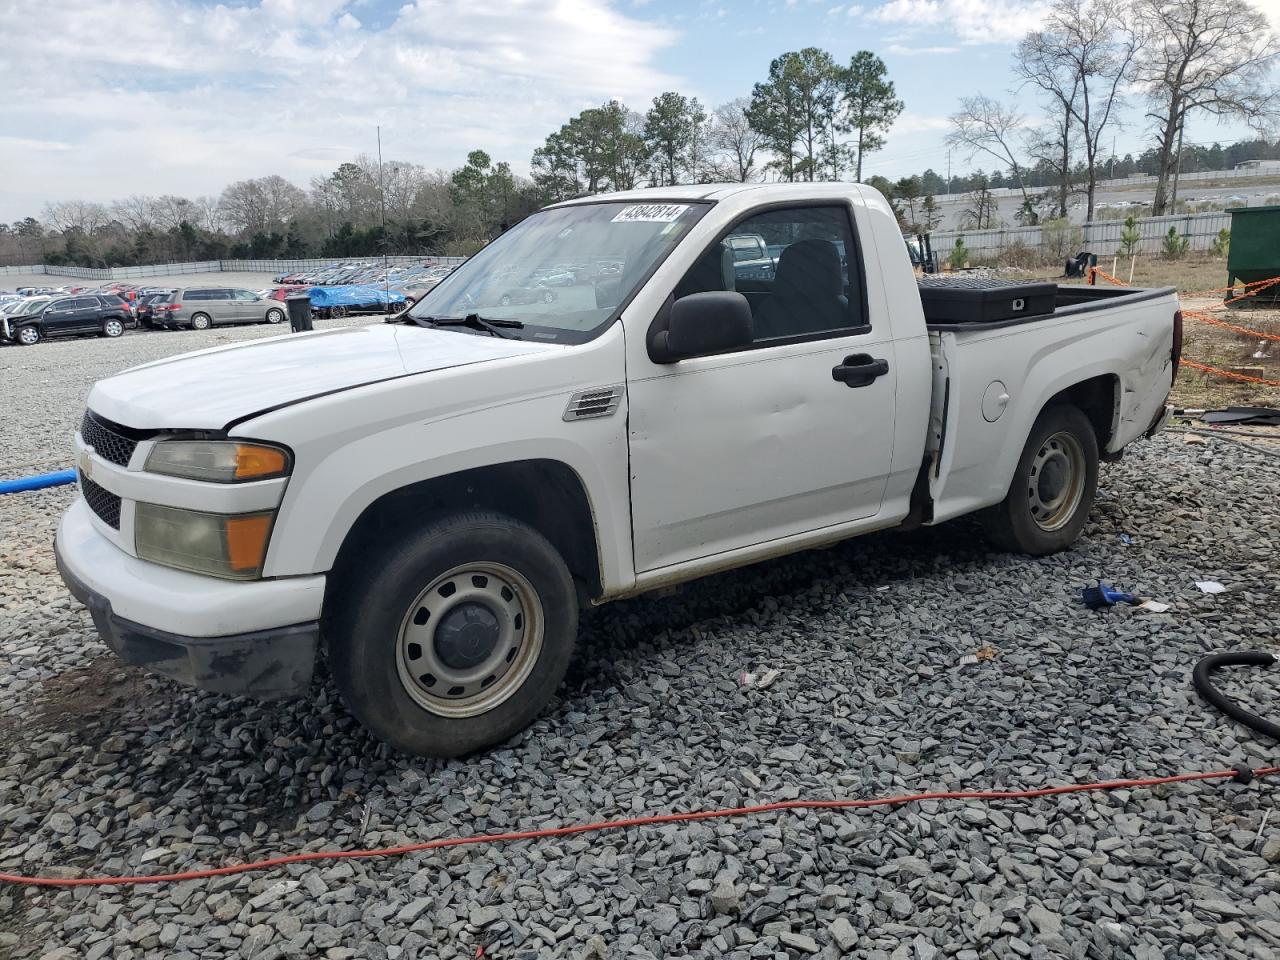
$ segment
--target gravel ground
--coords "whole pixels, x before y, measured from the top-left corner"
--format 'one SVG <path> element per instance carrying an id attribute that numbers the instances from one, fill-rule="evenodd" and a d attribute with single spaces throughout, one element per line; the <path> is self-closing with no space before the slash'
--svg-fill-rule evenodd
<path id="1" fill-rule="evenodd" d="M 866 797 L 937 788 L 1011 788 L 1274 763 L 1278 750 L 1201 705 L 1188 683 L 1194 660 L 1210 649 L 1276 648 L 1280 459 L 1220 440 L 1190 446 L 1176 433 L 1134 446 L 1124 462 L 1105 468 L 1094 520 L 1074 551 L 1038 561 L 990 552 L 967 521 L 908 535 L 886 534 L 712 578 L 667 597 L 612 604 L 585 617 L 580 656 L 554 706 L 523 736 L 481 756 L 439 764 L 392 755 L 355 726 L 322 676 L 309 699 L 268 705 L 191 692 L 109 658 L 55 574 L 48 542 L 72 494 L 64 488 L 0 499 L 0 870 L 65 875 L 181 870 L 303 850 L 391 845 L 446 836 L 796 798 Z M 488 957 L 871 957 L 1274 958 L 1280 950 L 1280 819 L 1267 781 L 1123 791 L 994 804 L 937 802 L 885 811 L 787 813 L 364 861 L 342 861 L 156 888 L 55 891 L 0 886 L 0 956 L 62 958 L 385 958 Z M 0 456 L 7 463 L 63 451 L 90 381 L 132 360 L 263 330 L 149 336 L 0 352 L 0 393 L 7 415 Z M 1169 613 L 1085 610 L 1078 589 L 1100 578 L 1173 604 Z M 1223 684 L 1264 714 L 1280 714 L 1275 672 L 1254 671 Z M 777 669 L 767 688 L 742 686 L 737 675 Z M 1204 596 L 1193 581 L 1218 579 L 1227 592 Z M 958 661 L 986 646 L 994 656 L 965 667 Z"/>

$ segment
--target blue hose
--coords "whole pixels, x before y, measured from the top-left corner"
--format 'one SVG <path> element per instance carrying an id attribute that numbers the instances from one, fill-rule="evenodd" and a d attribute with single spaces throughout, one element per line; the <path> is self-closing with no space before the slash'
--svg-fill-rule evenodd
<path id="1" fill-rule="evenodd" d="M 0 495 L 40 489 L 74 483 L 76 479 L 76 470 L 65 470 L 61 471 L 5 481 L 0 481 Z"/>

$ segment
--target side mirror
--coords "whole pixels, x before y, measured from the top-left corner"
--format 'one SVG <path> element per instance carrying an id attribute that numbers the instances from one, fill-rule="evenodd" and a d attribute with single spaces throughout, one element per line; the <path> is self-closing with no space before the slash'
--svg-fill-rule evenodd
<path id="1" fill-rule="evenodd" d="M 667 330 L 660 331 L 654 336 L 651 353 L 655 362 L 670 363 L 682 358 L 710 354 L 747 346 L 754 340 L 754 324 L 750 304 L 742 294 L 729 291 L 714 291 L 688 295 L 675 301 L 671 307 Z"/>

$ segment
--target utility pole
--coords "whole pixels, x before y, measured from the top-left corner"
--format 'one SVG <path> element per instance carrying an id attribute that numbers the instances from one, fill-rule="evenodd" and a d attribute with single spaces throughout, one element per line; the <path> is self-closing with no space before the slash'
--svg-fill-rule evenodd
<path id="1" fill-rule="evenodd" d="M 949 195 L 952 191 L 951 180 L 951 151 L 949 147 L 946 152 L 947 176 L 947 192 Z"/>

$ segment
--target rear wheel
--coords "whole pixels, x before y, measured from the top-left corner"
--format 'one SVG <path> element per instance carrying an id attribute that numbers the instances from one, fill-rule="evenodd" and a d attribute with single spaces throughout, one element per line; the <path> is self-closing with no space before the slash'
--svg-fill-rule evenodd
<path id="1" fill-rule="evenodd" d="M 560 555 L 541 534 L 520 521 L 495 513 L 469 513 L 433 521 L 376 557 L 363 557 L 326 625 L 335 679 L 347 707 L 374 734 L 405 753 L 450 758 L 501 742 L 526 727 L 552 697 L 570 663 L 576 638 L 578 609 L 573 581 Z"/>
<path id="2" fill-rule="evenodd" d="M 30 325 L 19 328 L 16 332 L 17 341 L 22 345 L 27 346 L 33 345 L 39 342 L 41 338 L 40 330 L 35 325 Z"/>
<path id="3" fill-rule="evenodd" d="M 102 334 L 109 338 L 115 338 L 121 336 L 124 331 L 124 327 L 123 322 L 117 319 L 108 319 L 103 323 L 102 330 Z"/>
<path id="4" fill-rule="evenodd" d="M 211 325 L 211 318 L 206 313 L 197 313 L 192 315 L 190 322 L 191 329 L 196 330 L 207 330 Z"/>
<path id="5" fill-rule="evenodd" d="M 1077 407 L 1066 405 L 1055 405 L 1043 410 L 1032 429 L 1020 458 L 1006 500 L 986 511 L 983 517 L 986 528 L 993 541 L 1002 548 L 1034 555 L 1045 555 L 1065 549 L 1077 539 L 1087 520 L 1096 492 L 1099 459 L 1096 436 L 1091 422 Z"/>

